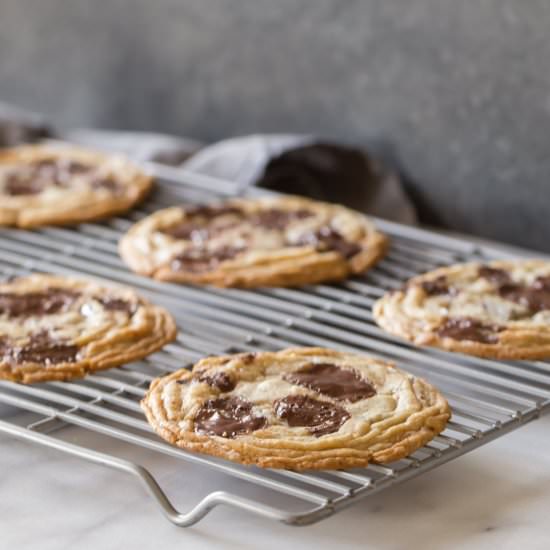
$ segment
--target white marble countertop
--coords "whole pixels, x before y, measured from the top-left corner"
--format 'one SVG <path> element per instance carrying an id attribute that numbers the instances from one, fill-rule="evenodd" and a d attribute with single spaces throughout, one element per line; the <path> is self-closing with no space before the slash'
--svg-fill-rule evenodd
<path id="1" fill-rule="evenodd" d="M 373 496 L 316 525 L 296 528 L 257 518 L 240 511 L 219 507 L 195 526 L 185 529 L 175 527 L 161 515 L 156 505 L 133 478 L 61 453 L 0 435 L 0 549 L 35 550 L 148 548 L 237 549 L 241 550 L 314 548 L 318 550 L 338 548 L 384 549 L 511 549 L 547 550 L 550 546 L 550 420 L 549 416 L 535 421 L 504 437 L 429 473 Z M 217 483 L 216 476 L 188 475 L 182 470 L 177 473 L 165 473 L 160 480 L 183 509 L 204 491 L 204 483 Z"/>

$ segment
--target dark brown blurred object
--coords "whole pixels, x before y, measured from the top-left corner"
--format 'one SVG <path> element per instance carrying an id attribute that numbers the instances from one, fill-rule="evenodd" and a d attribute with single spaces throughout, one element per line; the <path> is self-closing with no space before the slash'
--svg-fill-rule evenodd
<path id="1" fill-rule="evenodd" d="M 369 202 L 382 175 L 368 156 L 362 151 L 342 146 L 325 143 L 314 143 L 291 149 L 270 160 L 265 167 L 263 175 L 258 179 L 257 184 L 262 187 L 286 193 L 307 196 L 315 199 L 333 202 L 342 202 L 351 206 Z"/>
<path id="2" fill-rule="evenodd" d="M 52 137 L 53 133 L 51 129 L 44 121 L 40 115 L 28 112 L 0 102 L 0 147 L 11 147 L 23 143 L 34 142 L 48 137 Z"/>

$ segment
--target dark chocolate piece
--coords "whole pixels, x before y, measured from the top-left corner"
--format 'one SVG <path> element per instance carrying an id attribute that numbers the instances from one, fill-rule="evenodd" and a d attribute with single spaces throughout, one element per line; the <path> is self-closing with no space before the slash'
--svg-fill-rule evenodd
<path id="1" fill-rule="evenodd" d="M 438 336 L 451 338 L 457 340 L 466 340 L 490 344 L 498 343 L 498 337 L 496 333 L 502 330 L 502 328 L 494 325 L 487 325 L 475 319 L 469 318 L 456 317 L 447 319 L 437 330 Z"/>
<path id="2" fill-rule="evenodd" d="M 266 418 L 262 416 L 254 416 L 252 413 L 252 404 L 244 399 L 237 397 L 222 397 L 224 398 L 209 399 L 199 409 L 195 417 L 195 431 L 202 434 L 213 435 L 229 438 L 233 438 L 238 435 L 252 432 L 262 428 L 266 425 Z"/>
<path id="3" fill-rule="evenodd" d="M 210 231 L 205 227 L 201 227 L 194 222 L 186 221 L 163 229 L 162 232 L 176 239 L 199 241 L 201 242 L 207 240 L 210 236 Z"/>
<path id="4" fill-rule="evenodd" d="M 222 392 L 228 392 L 234 389 L 236 385 L 235 381 L 226 373 L 222 372 L 219 372 L 212 375 L 204 375 L 199 377 L 198 380 L 218 389 Z"/>
<path id="5" fill-rule="evenodd" d="M 525 307 L 535 313 L 541 311 L 550 309 L 550 276 L 538 277 L 531 286 L 526 286 L 519 284 L 512 283 L 504 284 L 499 287 L 499 293 L 501 297 L 519 304 Z"/>
<path id="6" fill-rule="evenodd" d="M 17 364 L 26 363 L 40 363 L 46 366 L 67 362 L 71 363 L 76 361 L 78 357 L 79 347 L 75 345 L 68 344 L 58 341 L 52 340 L 46 330 L 31 336 L 28 342 L 21 346 L 11 345 L 4 340 L 0 345 L 0 353 L 6 361 Z"/>
<path id="7" fill-rule="evenodd" d="M 185 209 L 186 219 L 181 222 L 162 230 L 162 232 L 175 238 L 202 242 L 213 236 L 218 234 L 240 222 L 246 221 L 246 213 L 236 207 L 226 206 L 214 207 L 200 206 Z M 274 208 L 251 214 L 248 219 L 252 224 L 265 229 L 284 230 L 292 220 L 310 217 L 313 213 L 305 209 L 290 211 Z M 228 220 L 228 223 L 215 224 L 211 223 L 221 217 L 231 215 L 241 218 L 238 222 Z"/>
<path id="8" fill-rule="evenodd" d="M 183 270 L 198 273 L 212 270 L 222 262 L 233 258 L 243 251 L 243 248 L 229 247 L 225 247 L 215 250 L 209 250 L 201 248 L 191 249 L 184 252 L 174 257 L 171 264 L 173 270 Z"/>
<path id="9" fill-rule="evenodd" d="M 235 206 L 223 205 L 218 206 L 198 205 L 185 207 L 183 210 L 187 218 L 188 217 L 199 217 L 208 219 L 208 220 L 226 215 L 244 216 L 244 212 L 239 208 Z"/>
<path id="10" fill-rule="evenodd" d="M 313 246 L 319 251 L 335 251 L 345 258 L 350 259 L 362 250 L 360 246 L 347 240 L 336 230 L 328 226 L 324 226 L 315 232 L 304 234 L 296 243 L 288 243 L 300 246 L 307 245 Z"/>
<path id="11" fill-rule="evenodd" d="M 442 275 L 433 280 L 421 282 L 421 286 L 425 293 L 429 296 L 442 295 L 451 293 L 451 289 L 448 285 L 448 281 L 446 276 Z"/>
<path id="12" fill-rule="evenodd" d="M 7 194 L 13 196 L 39 194 L 49 186 L 66 187 L 69 182 L 71 176 L 88 172 L 95 168 L 76 161 L 61 159 L 43 159 L 20 167 L 8 176 L 4 189 Z"/>
<path id="13" fill-rule="evenodd" d="M 511 280 L 510 274 L 506 271 L 502 269 L 489 267 L 490 266 L 481 266 L 478 270 L 478 276 L 486 279 L 492 283 L 499 285 L 505 284 L 510 282 Z"/>
<path id="14" fill-rule="evenodd" d="M 78 293 L 64 289 L 55 288 L 51 288 L 41 292 L 29 292 L 20 294 L 14 293 L 0 293 L 0 315 L 5 314 L 11 317 L 15 317 L 31 315 L 42 315 L 53 314 L 65 311 L 74 303 L 79 296 Z"/>
<path id="15" fill-rule="evenodd" d="M 19 174 L 9 174 L 6 179 L 4 187 L 4 192 L 8 195 L 12 196 L 33 195 L 41 193 L 46 188 L 46 183 L 42 180 L 23 179 Z"/>
<path id="16" fill-rule="evenodd" d="M 343 408 L 337 405 L 321 401 L 302 395 L 291 395 L 274 402 L 274 412 L 276 416 L 286 421 L 290 427 L 307 427 L 312 435 L 318 437 L 332 433 L 337 432 L 344 423 L 350 418 L 350 414 Z"/>
<path id="17" fill-rule="evenodd" d="M 107 311 L 120 311 L 125 312 L 132 315 L 135 311 L 135 304 L 123 299 L 108 297 L 103 298 L 96 298 L 102 305 Z"/>
<path id="18" fill-rule="evenodd" d="M 349 369 L 344 369 L 335 365 L 327 363 L 320 363 L 318 364 L 309 364 L 294 372 L 284 376 L 284 380 L 294 384 L 303 386 L 336 399 L 354 402 L 371 397 L 376 395 L 376 390 L 369 382 L 365 380 L 356 372 Z"/>

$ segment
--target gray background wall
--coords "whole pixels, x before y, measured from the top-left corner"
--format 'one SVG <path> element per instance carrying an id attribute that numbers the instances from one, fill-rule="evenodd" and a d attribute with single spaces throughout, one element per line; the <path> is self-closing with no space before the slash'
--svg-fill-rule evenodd
<path id="1" fill-rule="evenodd" d="M 105 127 L 162 131 L 210 140 L 252 132 L 312 132 L 354 143 L 367 143 L 404 172 L 425 219 L 456 229 L 550 251 L 549 187 L 550 161 L 550 2 L 546 0 L 276 0 L 0 0 L 0 99 L 43 112 L 64 125 Z"/>

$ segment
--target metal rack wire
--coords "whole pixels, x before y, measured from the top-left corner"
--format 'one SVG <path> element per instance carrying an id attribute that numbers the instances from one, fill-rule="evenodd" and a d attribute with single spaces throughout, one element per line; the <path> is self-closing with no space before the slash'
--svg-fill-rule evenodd
<path id="1" fill-rule="evenodd" d="M 84 223 L 75 228 L 45 228 L 33 231 L 2 229 L 0 233 L 0 277 L 6 277 L 37 271 L 86 276 L 131 285 L 153 301 L 173 311 L 181 330 L 177 341 L 146 360 L 65 383 L 54 382 L 31 386 L 0 382 L 0 432 L 49 447 L 131 474 L 141 481 L 167 517 L 180 527 L 194 524 L 221 503 L 293 525 L 312 524 L 359 500 L 420 474 L 491 441 L 550 410 L 550 364 L 542 362 L 507 362 L 478 359 L 427 349 L 417 349 L 381 331 L 374 323 L 370 310 L 375 299 L 417 273 L 454 262 L 516 255 L 518 251 L 508 251 L 379 220 L 378 225 L 393 241 L 387 257 L 367 274 L 333 286 L 315 285 L 296 289 L 224 290 L 163 284 L 129 273 L 117 255 L 118 237 L 136 220 L 161 207 L 182 202 L 201 202 L 235 194 L 239 189 L 233 184 L 148 165 L 162 179 L 152 197 L 137 210 L 104 223 Z M 397 365 L 436 384 L 450 401 L 454 415 L 445 432 L 408 458 L 388 465 L 372 465 L 365 469 L 301 473 L 245 467 L 203 455 L 192 454 L 166 444 L 156 436 L 142 415 L 138 403 L 153 377 L 190 364 L 207 354 L 274 349 L 299 345 L 318 345 L 365 353 L 394 361 Z M 194 464 L 205 477 L 209 469 L 220 473 L 233 489 L 211 491 L 185 513 L 178 512 L 149 469 L 131 459 L 139 447 L 159 456 Z M 83 433 L 100 434 L 126 452 L 116 454 L 108 445 L 102 450 L 65 440 L 63 433 L 71 428 Z"/>

